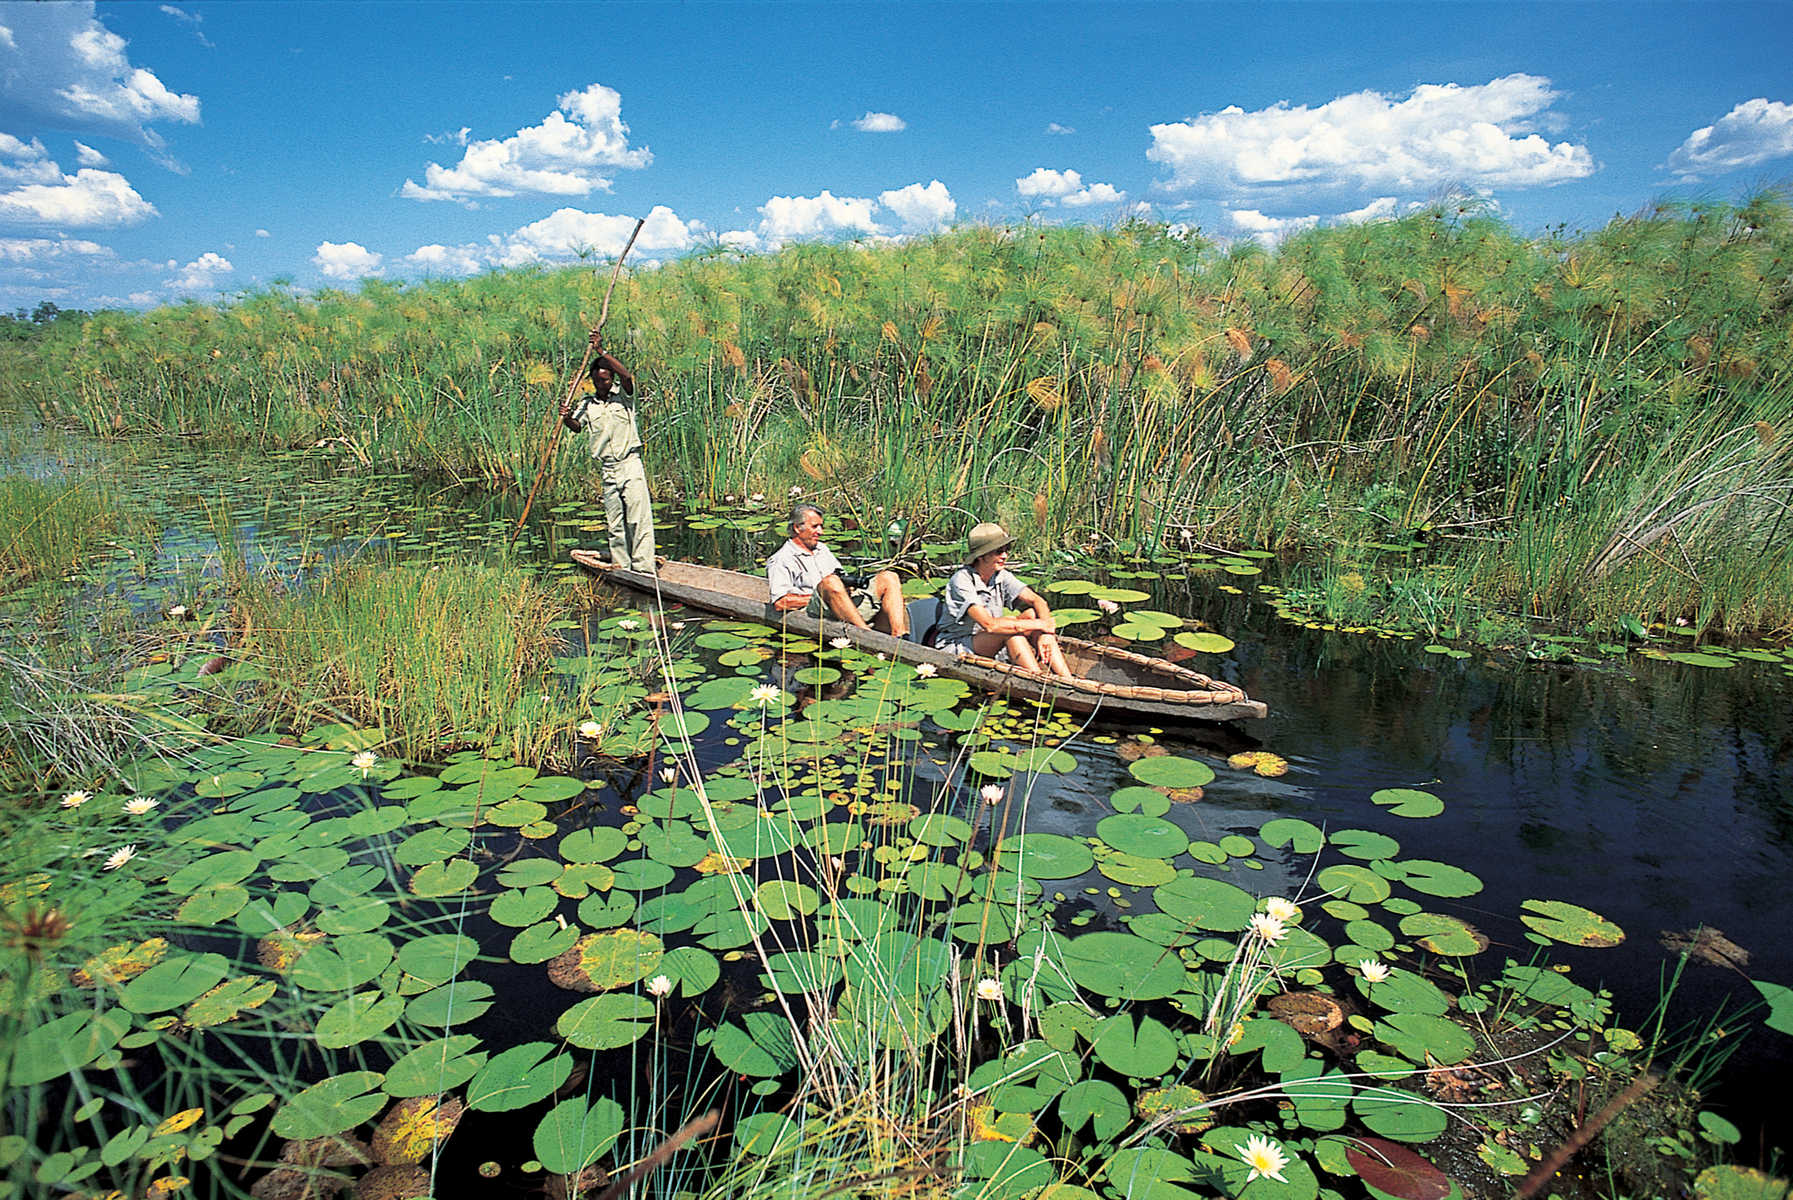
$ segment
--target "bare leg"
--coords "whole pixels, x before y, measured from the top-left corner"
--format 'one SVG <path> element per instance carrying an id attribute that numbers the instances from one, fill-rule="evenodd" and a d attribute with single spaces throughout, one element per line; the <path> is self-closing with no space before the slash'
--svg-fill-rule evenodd
<path id="1" fill-rule="evenodd" d="M 1036 673 L 1041 672 L 1041 666 L 1027 635 L 1011 635 L 1006 642 L 1012 664 L 1025 670 Z"/>
<path id="2" fill-rule="evenodd" d="M 909 632 L 907 608 L 902 595 L 900 578 L 892 571 L 880 571 L 871 580 L 870 589 L 877 603 L 878 610 L 873 622 L 873 627 L 899 638 L 905 638 Z"/>
<path id="3" fill-rule="evenodd" d="M 867 626 L 848 594 L 844 584 L 838 574 L 832 574 L 822 578 L 817 590 L 821 595 L 828 610 L 837 620 L 863 628 Z"/>
<path id="4" fill-rule="evenodd" d="M 1047 667 L 1053 674 L 1065 678 L 1075 678 L 1074 673 L 1068 665 L 1056 636 L 1052 634 L 1041 634 L 1038 640 L 1039 649 Z"/>

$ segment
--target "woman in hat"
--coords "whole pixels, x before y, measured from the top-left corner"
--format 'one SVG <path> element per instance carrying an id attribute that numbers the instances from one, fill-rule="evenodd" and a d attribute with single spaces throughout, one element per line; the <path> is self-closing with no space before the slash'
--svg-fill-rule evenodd
<path id="1" fill-rule="evenodd" d="M 966 564 L 949 579 L 942 601 L 936 646 L 949 652 L 995 658 L 1005 657 L 1017 667 L 1038 673 L 1044 669 L 1064 678 L 1074 677 L 1056 640 L 1056 623 L 1045 600 L 1005 568 L 1012 539 L 998 523 L 979 523 L 968 536 Z M 1022 610 L 1028 615 L 1004 615 L 1010 607 Z"/>

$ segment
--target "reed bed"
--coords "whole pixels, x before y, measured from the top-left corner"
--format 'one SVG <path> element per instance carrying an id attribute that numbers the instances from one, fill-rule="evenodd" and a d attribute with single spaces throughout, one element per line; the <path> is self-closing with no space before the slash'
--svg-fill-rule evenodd
<path id="1" fill-rule="evenodd" d="M 1267 252 L 1131 221 L 1114 227 L 969 226 L 901 245 L 799 245 L 758 257 L 716 249 L 623 277 L 606 337 L 641 380 L 649 465 L 662 498 L 705 504 L 799 485 L 843 508 L 903 512 L 918 533 L 957 534 L 970 515 L 1003 520 L 1037 548 L 1186 538 L 1306 550 L 1418 534 L 1477 604 L 1561 619 L 1670 612 L 1768 628 L 1793 623 L 1789 357 L 1788 205 L 1772 190 L 1741 203 L 1657 207 L 1578 236 L 1523 237 L 1474 202 L 1450 200 L 1397 221 L 1311 230 Z M 526 490 L 551 408 L 597 308 L 604 272 L 583 266 L 298 294 L 278 287 L 225 302 L 59 322 L 7 348 L 0 404 L 103 434 L 181 435 L 252 447 L 326 444 L 357 461 Z M 569 455 L 554 484 L 566 496 L 590 483 Z"/>
<path id="2" fill-rule="evenodd" d="M 435 759 L 462 746 L 495 747 L 521 761 L 548 762 L 589 707 L 593 698 L 550 686 L 545 677 L 562 642 L 551 628 L 568 606 L 561 589 L 519 569 L 464 565 L 433 566 L 357 562 L 334 571 L 295 594 L 267 575 L 240 587 L 235 603 L 243 629 L 242 644 L 231 652 L 261 676 L 256 719 L 267 716 L 302 727 L 324 719 L 382 731 L 384 752 L 408 759 Z"/>

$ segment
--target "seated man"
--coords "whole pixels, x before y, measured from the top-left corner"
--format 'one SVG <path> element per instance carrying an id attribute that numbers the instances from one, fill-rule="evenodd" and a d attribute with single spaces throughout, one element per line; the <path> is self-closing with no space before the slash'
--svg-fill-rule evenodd
<path id="1" fill-rule="evenodd" d="M 966 564 L 950 578 L 942 600 L 936 647 L 959 655 L 972 654 L 991 659 L 1006 652 L 1010 664 L 1039 674 L 1042 661 L 1055 676 L 1074 677 L 1056 638 L 1056 623 L 1045 600 L 1006 569 L 1008 547 L 1014 541 L 998 523 L 981 523 L 969 534 Z M 1012 605 L 1029 611 L 1030 615 L 1010 617 L 1003 614 Z"/>
<path id="2" fill-rule="evenodd" d="M 880 571 L 871 579 L 869 589 L 849 589 L 840 574 L 840 562 L 821 541 L 823 514 L 814 504 L 800 503 L 793 508 L 789 523 L 790 539 L 766 561 L 771 608 L 780 613 L 801 609 L 814 618 L 828 617 L 863 628 L 872 628 L 901 638 L 908 635 L 908 618 L 898 576 L 890 570 Z"/>

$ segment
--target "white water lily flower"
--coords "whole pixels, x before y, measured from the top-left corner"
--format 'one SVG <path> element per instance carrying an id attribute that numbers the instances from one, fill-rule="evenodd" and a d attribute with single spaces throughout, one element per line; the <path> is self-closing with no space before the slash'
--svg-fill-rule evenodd
<path id="1" fill-rule="evenodd" d="M 68 809 L 77 808 L 91 800 L 91 794 L 84 790 L 75 790 L 66 794 L 61 800 L 61 807 Z"/>
<path id="2" fill-rule="evenodd" d="M 830 640 L 830 647 L 837 649 L 844 649 L 848 647 L 852 644 L 850 639 L 845 637 L 837 637 Z"/>
<path id="3" fill-rule="evenodd" d="M 660 775 L 663 782 L 669 785 L 675 783 L 678 777 L 678 772 L 676 768 L 667 767 L 661 770 Z"/>
<path id="4" fill-rule="evenodd" d="M 978 999 L 988 1001 L 999 1001 L 1003 998 L 1002 986 L 999 980 L 992 978 L 984 978 L 979 980 L 975 986 L 975 993 Z"/>
<path id="5" fill-rule="evenodd" d="M 782 693 L 778 687 L 766 683 L 755 687 L 749 694 L 749 699 L 762 708 L 775 703 L 779 701 Z"/>
<path id="6" fill-rule="evenodd" d="M 1274 945 L 1286 935 L 1287 929 L 1285 922 L 1268 913 L 1255 913 L 1250 920 L 1251 930 L 1266 943 Z"/>
<path id="7" fill-rule="evenodd" d="M 350 761 L 352 766 L 360 770 L 364 775 L 375 767 L 378 762 L 378 758 L 371 750 L 362 750 L 353 756 Z"/>
<path id="8" fill-rule="evenodd" d="M 1265 900 L 1264 909 L 1267 914 L 1285 923 L 1293 923 L 1298 921 L 1301 915 L 1301 909 L 1292 902 L 1282 897 L 1271 897 Z"/>
<path id="9" fill-rule="evenodd" d="M 754 492 L 750 497 L 750 501 L 757 504 L 762 502 L 766 499 L 763 493 Z"/>
<path id="10" fill-rule="evenodd" d="M 123 866 L 134 858 L 138 852 L 135 844 L 128 844 L 114 851 L 108 856 L 103 865 L 103 870 L 110 871 Z"/>
<path id="11" fill-rule="evenodd" d="M 596 739 L 602 736 L 603 730 L 602 726 L 597 722 L 592 720 L 587 720 L 580 725 L 578 731 L 580 736 L 587 739 Z"/>
<path id="12" fill-rule="evenodd" d="M 796 499 L 803 495 L 804 490 L 801 486 L 793 485 L 789 490 L 788 494 L 789 498 Z"/>
<path id="13" fill-rule="evenodd" d="M 1002 785 L 997 783 L 992 783 L 984 786 L 980 791 L 981 798 L 986 804 L 994 805 L 1000 802 L 1004 797 L 1004 789 Z"/>
<path id="14" fill-rule="evenodd" d="M 1288 1183 L 1281 1173 L 1289 1164 L 1289 1157 L 1280 1146 L 1263 1136 L 1254 1134 L 1249 1137 L 1244 1147 L 1240 1149 L 1241 1157 L 1251 1169 L 1247 1179 L 1248 1183 L 1261 1176 L 1271 1179 L 1279 1183 Z"/>
<path id="15" fill-rule="evenodd" d="M 1114 615 L 1120 611 L 1120 605 L 1112 600 L 1105 598 L 1097 598 L 1097 606 L 1102 613 L 1109 615 Z"/>
<path id="16" fill-rule="evenodd" d="M 624 631 L 631 632 L 639 629 L 639 622 L 632 619 L 623 619 L 618 621 L 618 628 Z"/>
<path id="17" fill-rule="evenodd" d="M 184 605 L 177 604 L 170 607 L 167 611 L 167 616 L 171 619 L 185 619 L 189 614 L 189 609 Z"/>
<path id="18" fill-rule="evenodd" d="M 668 976 L 661 974 L 653 977 L 646 981 L 645 988 L 650 995 L 658 999 L 669 995 L 673 989 L 674 983 Z"/>
<path id="19" fill-rule="evenodd" d="M 1390 976 L 1390 970 L 1387 965 L 1375 959 L 1364 959 L 1358 965 L 1361 973 L 1366 982 L 1377 983 L 1385 981 Z"/>
<path id="20" fill-rule="evenodd" d="M 159 801 L 153 798 L 141 797 L 135 797 L 128 801 L 122 806 L 125 813 L 135 816 L 144 815 L 159 805 Z"/>
<path id="21" fill-rule="evenodd" d="M 934 676 L 937 672 L 937 668 L 934 664 L 925 662 L 916 666 L 915 670 L 918 677 L 927 678 Z"/>

